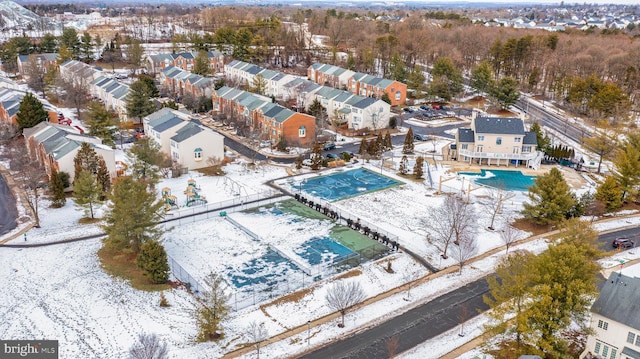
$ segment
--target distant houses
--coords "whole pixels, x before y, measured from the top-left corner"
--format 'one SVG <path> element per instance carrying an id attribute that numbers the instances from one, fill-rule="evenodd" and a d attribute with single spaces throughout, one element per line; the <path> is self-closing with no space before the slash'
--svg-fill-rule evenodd
<path id="1" fill-rule="evenodd" d="M 484 165 L 503 165 L 508 166 L 512 163 L 516 165 L 523 164 L 532 168 L 538 168 L 541 162 L 542 154 L 537 151 L 537 140 L 534 132 L 525 131 L 522 119 L 518 118 L 484 117 L 477 117 L 474 111 L 470 128 L 459 128 L 455 137 L 455 144 L 451 150 L 450 155 L 453 159 Z"/>
<path id="2" fill-rule="evenodd" d="M 165 93 L 173 97 L 182 97 L 187 94 L 197 97 L 205 96 L 208 97 L 212 95 L 215 86 L 213 78 L 205 77 L 190 72 L 174 66 L 168 66 L 159 73 L 158 78 L 161 93 Z"/>
<path id="3" fill-rule="evenodd" d="M 17 65 L 19 73 L 23 78 L 28 70 L 29 61 L 33 61 L 42 71 L 46 73 L 51 66 L 55 66 L 57 69 L 57 62 L 59 58 L 59 54 L 55 53 L 45 53 L 41 54 L 19 55 L 17 59 Z"/>
<path id="4" fill-rule="evenodd" d="M 27 93 L 19 88 L 21 87 L 13 81 L 0 75 L 0 121 L 9 122 L 16 124 L 16 117 L 22 100 Z M 43 105 L 48 114 L 48 120 L 52 122 L 56 123 L 58 119 L 57 109 L 45 103 Z"/>
<path id="5" fill-rule="evenodd" d="M 159 145 L 161 151 L 170 154 L 174 163 L 184 170 L 193 170 L 211 166 L 209 159 L 216 159 L 221 161 L 224 157 L 224 136 L 203 125 L 197 120 L 191 118 L 190 114 L 168 108 L 163 108 L 143 118 L 143 124 L 146 135 Z"/>
<path id="6" fill-rule="evenodd" d="M 315 123 L 315 117 L 306 114 L 295 112 L 272 102 L 270 98 L 225 86 L 215 92 L 212 98 L 214 111 L 231 119 L 238 121 L 264 140 L 268 140 L 275 144 L 284 139 L 287 144 L 294 146 L 306 146 L 315 141 L 316 130 Z"/>
<path id="7" fill-rule="evenodd" d="M 284 85 L 297 77 L 288 74 L 284 74 L 280 72 L 266 69 L 256 65 L 241 61 L 235 60 L 224 66 L 225 76 L 229 82 L 243 85 L 246 84 L 251 87 L 260 87 L 261 95 L 272 96 L 276 98 L 281 98 L 285 97 L 286 93 Z M 264 83 L 258 84 L 259 80 Z"/>

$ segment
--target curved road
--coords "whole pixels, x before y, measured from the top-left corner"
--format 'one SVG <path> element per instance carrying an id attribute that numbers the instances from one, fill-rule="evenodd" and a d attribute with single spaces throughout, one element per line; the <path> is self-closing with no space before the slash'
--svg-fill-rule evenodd
<path id="1" fill-rule="evenodd" d="M 18 212 L 16 206 L 16 202 L 10 190 L 3 177 L 0 174 L 0 236 L 5 234 L 14 229 L 17 225 L 16 221 L 18 216 Z"/>
<path id="2" fill-rule="evenodd" d="M 482 278 L 443 295 L 378 325 L 323 347 L 300 357 L 305 359 L 344 358 L 384 358 L 388 357 L 386 342 L 390 337 L 397 336 L 399 340 L 396 352 L 401 353 L 408 350 L 457 326 L 461 323 L 461 316 L 470 319 L 487 310 L 488 306 L 482 301 L 482 296 L 488 293 L 488 286 L 486 278 Z M 613 251 L 611 241 L 618 237 L 626 237 L 634 239 L 636 246 L 640 246 L 640 233 L 637 227 L 620 230 L 600 235 L 598 240 L 604 250 Z"/>

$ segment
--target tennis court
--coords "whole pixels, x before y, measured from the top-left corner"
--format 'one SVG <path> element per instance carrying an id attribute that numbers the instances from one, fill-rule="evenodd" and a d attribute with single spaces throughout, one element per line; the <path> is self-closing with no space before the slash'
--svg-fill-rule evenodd
<path id="1" fill-rule="evenodd" d="M 374 172 L 364 168 L 357 169 L 329 174 L 302 180 L 296 187 L 307 193 L 320 198 L 331 201 L 344 199 L 358 195 L 401 185 L 402 183 L 391 178 Z"/>

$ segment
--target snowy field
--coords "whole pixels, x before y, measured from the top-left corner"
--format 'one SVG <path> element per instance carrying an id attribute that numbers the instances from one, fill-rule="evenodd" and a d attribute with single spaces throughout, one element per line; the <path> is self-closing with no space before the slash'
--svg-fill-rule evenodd
<path id="1" fill-rule="evenodd" d="M 134 290 L 123 281 L 110 277 L 101 270 L 96 254 L 101 240 L 91 240 L 43 247 L 19 249 L 0 248 L 0 285 L 9 290 L 0 292 L 0 337 L 4 339 L 51 339 L 60 341 L 61 358 L 122 358 L 141 332 L 156 333 L 170 345 L 171 358 L 203 358 L 220 357 L 248 342 L 247 328 L 251 322 L 264 323 L 270 336 L 286 332 L 330 313 L 324 298 L 331 279 L 302 283 L 294 277 L 280 285 L 307 288 L 295 301 L 261 301 L 259 306 L 235 306 L 225 325 L 225 338 L 217 343 L 195 344 L 196 327 L 192 315 L 195 299 L 183 289 L 169 290 L 166 295 L 171 307 L 159 307 L 159 294 Z M 397 152 L 382 165 L 378 160 L 364 166 L 400 181 L 405 185 L 333 202 L 333 206 L 384 229 L 399 238 L 400 244 L 419 254 L 436 267 L 443 268 L 455 265 L 454 259 L 441 260 L 439 247 L 427 239 L 426 224 L 431 209 L 441 204 L 444 196 L 436 194 L 439 178 L 450 179 L 442 184 L 442 192 L 463 194 L 469 187 L 469 182 L 441 165 L 429 167 L 435 185 L 399 177 L 394 173 L 401 155 Z M 264 253 L 266 244 L 255 240 L 220 216 L 214 214 L 204 219 L 167 224 L 163 240 L 170 257 L 199 281 L 209 272 L 226 273 L 247 263 Z M 307 349 L 307 339 L 312 346 L 328 342 L 359 328 L 377 323 L 451 290 L 452 284 L 463 285 L 489 273 L 505 251 L 466 266 L 461 273 L 440 276 L 406 292 L 399 292 L 347 315 L 345 329 L 338 328 L 335 321 L 311 326 L 309 339 L 306 331 L 262 348 L 260 353 L 262 358 L 279 358 L 293 356 Z M 188 180 L 192 178 L 211 205 L 271 190 L 264 182 L 288 176 L 283 166 L 262 165 L 255 168 L 238 161 L 224 167 L 226 177 L 209 177 L 193 172 L 176 179 L 167 179 L 157 186 L 159 192 L 166 187 L 177 197 L 179 206 L 184 205 Z M 354 275 L 344 280 L 361 282 L 368 299 L 429 273 L 401 251 L 380 260 L 363 264 Z M 83 214 L 69 201 L 62 209 L 49 209 L 46 202 L 41 207 L 42 227 L 27 232 L 27 243 L 38 243 L 99 233 L 99 226 L 77 224 Z M 229 216 L 245 225 L 262 238 L 283 247 L 298 245 L 308 235 L 322 234 L 327 229 L 317 223 L 300 230 L 283 222 L 251 218 L 248 213 L 236 212 Z M 435 358 L 452 350 L 477 334 L 485 318 L 481 316 L 465 325 L 466 336 L 460 338 L 455 330 L 402 355 L 401 358 Z M 490 194 L 480 187 L 468 196 L 478 216 L 475 230 L 479 254 L 503 245 L 498 232 L 486 230 L 491 220 L 486 206 Z M 505 217 L 518 211 L 526 197 L 521 193 L 508 198 L 503 209 Z M 626 218 L 599 225 L 599 231 L 640 224 L 640 220 Z M 544 239 L 523 244 L 526 249 L 541 252 L 546 246 Z M 417 153 L 445 146 L 444 141 L 436 146 L 428 142 L 416 146 Z M 638 257 L 634 251 L 629 251 L 616 255 L 627 261 Z M 603 266 L 617 265 L 618 258 L 603 262 Z M 385 270 L 388 260 L 392 262 L 393 274 Z M 24 238 L 19 237 L 9 243 L 24 243 Z M 503 215 L 494 224 L 500 229 Z M 256 357 L 255 351 L 244 357 Z M 313 176 L 302 169 L 303 176 Z M 183 206 L 177 211 L 192 210 Z M 520 232 L 522 239 L 529 234 Z"/>

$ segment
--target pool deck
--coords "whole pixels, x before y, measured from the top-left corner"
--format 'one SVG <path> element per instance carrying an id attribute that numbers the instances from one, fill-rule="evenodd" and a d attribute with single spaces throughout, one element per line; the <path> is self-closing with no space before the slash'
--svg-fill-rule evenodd
<path id="1" fill-rule="evenodd" d="M 522 166 L 515 167 L 515 165 L 505 166 L 489 166 L 485 165 L 481 166 L 457 161 L 438 161 L 438 163 L 448 167 L 448 172 L 452 173 L 465 172 L 479 172 L 483 169 L 489 171 L 493 170 L 516 171 L 521 171 L 524 175 L 535 176 L 543 175 L 549 172 L 551 168 L 558 168 L 562 173 L 565 179 L 571 188 L 577 189 L 587 185 L 587 181 L 581 174 L 581 172 L 575 170 L 567 167 L 555 165 L 541 165 L 540 170 L 535 170 Z"/>

